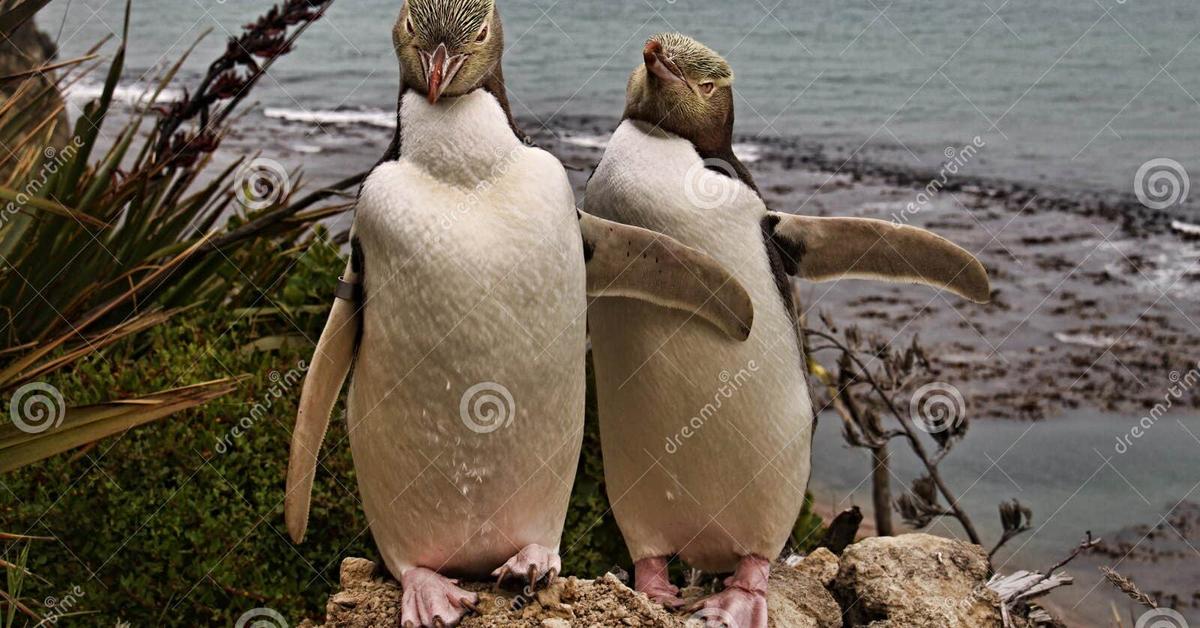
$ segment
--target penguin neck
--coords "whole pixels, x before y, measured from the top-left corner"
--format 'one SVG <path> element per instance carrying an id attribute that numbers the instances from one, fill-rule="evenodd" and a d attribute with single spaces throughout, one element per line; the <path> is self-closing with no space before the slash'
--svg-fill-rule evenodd
<path id="1" fill-rule="evenodd" d="M 708 169 L 727 176 L 733 176 L 748 186 L 761 198 L 761 193 L 749 171 L 733 151 L 733 115 L 731 111 L 725 125 L 719 128 L 695 129 L 673 128 L 669 125 L 649 120 L 638 114 L 627 112 L 624 118 L 673 135 L 690 142 L 702 160 L 712 164 Z M 729 165 L 724 167 L 721 163 Z"/>
<path id="2" fill-rule="evenodd" d="M 507 171 L 507 167 L 525 146 L 514 132 L 508 114 L 497 97 L 488 89 L 478 89 L 462 96 L 442 99 L 436 104 L 430 104 L 425 96 L 415 91 L 409 91 L 401 97 L 399 121 L 402 150 L 400 158 L 419 166 L 435 177 L 446 182 L 467 186 L 476 186 L 480 181 L 494 179 Z"/>

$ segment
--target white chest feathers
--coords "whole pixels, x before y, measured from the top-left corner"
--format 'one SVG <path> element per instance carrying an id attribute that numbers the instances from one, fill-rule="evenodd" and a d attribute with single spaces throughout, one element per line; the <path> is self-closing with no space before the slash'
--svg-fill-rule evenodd
<path id="1" fill-rule="evenodd" d="M 527 250 L 527 241 L 551 240 L 573 246 L 578 239 L 573 194 L 561 163 L 549 153 L 518 141 L 501 106 L 491 94 L 479 89 L 467 95 L 431 105 L 417 93 L 405 94 L 400 111 L 402 130 L 400 159 L 376 167 L 364 184 L 357 209 L 356 230 L 369 248 L 391 255 L 418 254 L 422 250 L 448 250 L 456 248 L 500 247 L 505 250 Z"/>
<path id="2" fill-rule="evenodd" d="M 666 232 L 694 246 L 709 239 L 709 234 L 727 234 L 747 225 L 757 226 L 767 210 L 759 196 L 735 176 L 730 165 L 715 159 L 703 160 L 689 141 L 637 121 L 626 120 L 616 130 L 588 189 L 588 210 L 602 217 Z"/>
<path id="3" fill-rule="evenodd" d="M 420 167 L 447 183 L 468 186 L 502 177 L 531 149 L 517 139 L 503 110 L 494 96 L 483 90 L 477 90 L 461 97 L 446 99 L 433 106 L 419 94 L 410 91 L 403 98 L 400 110 L 402 159 Z"/>

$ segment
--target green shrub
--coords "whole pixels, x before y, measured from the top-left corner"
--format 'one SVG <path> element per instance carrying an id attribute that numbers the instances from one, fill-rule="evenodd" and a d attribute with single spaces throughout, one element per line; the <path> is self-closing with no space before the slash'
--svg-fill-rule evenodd
<path id="1" fill-rule="evenodd" d="M 631 560 L 615 520 L 611 512 L 605 486 L 601 452 L 596 397 L 592 365 L 589 358 L 584 442 L 566 520 L 561 547 L 564 573 L 587 577 L 596 577 L 618 568 L 631 570 Z"/>
<path id="2" fill-rule="evenodd" d="M 244 610 L 267 605 L 292 618 L 319 615 L 336 579 L 341 557 L 375 555 L 361 510 L 343 421 L 334 421 L 327 438 L 326 459 L 314 487 L 313 525 L 303 546 L 292 545 L 283 526 L 282 505 L 289 439 L 299 390 L 288 373 L 310 358 L 311 344 L 289 341 L 270 351 L 247 349 L 258 338 L 302 333 L 315 340 L 325 314 L 284 317 L 274 314 L 199 309 L 82 363 L 53 382 L 75 406 L 224 376 L 247 374 L 238 391 L 199 409 L 102 441 L 84 455 L 64 454 L 2 478 L 8 496 L 0 506 L 0 530 L 58 537 L 58 542 L 37 543 L 29 557 L 29 569 L 52 584 L 26 581 L 27 595 L 36 601 L 80 586 L 84 592 L 79 607 L 101 611 L 96 615 L 71 619 L 71 625 L 111 625 L 118 617 L 137 625 L 231 624 Z M 330 248 L 318 245 L 295 266 L 286 284 L 276 291 L 280 306 L 299 312 L 315 295 L 329 295 L 343 262 Z M 269 407 L 236 436 L 233 429 L 258 403 Z"/>

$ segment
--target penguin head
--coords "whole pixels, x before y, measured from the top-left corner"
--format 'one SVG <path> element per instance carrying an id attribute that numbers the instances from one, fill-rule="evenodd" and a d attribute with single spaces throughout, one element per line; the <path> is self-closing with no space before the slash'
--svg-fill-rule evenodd
<path id="1" fill-rule="evenodd" d="M 501 22 L 494 0 L 407 0 L 393 31 L 393 42 L 401 64 L 402 80 L 407 87 L 427 94 L 429 102 L 435 104 L 440 98 L 464 95 L 480 87 L 500 64 L 503 48 L 503 36 Z"/>
<path id="2" fill-rule="evenodd" d="M 655 35 L 646 42 L 643 52 L 644 63 L 634 70 L 628 84 L 625 117 L 649 123 L 688 139 L 702 148 L 714 149 L 731 140 L 734 116 L 732 86 L 734 75 L 728 62 L 710 48 L 692 38 L 676 33 Z"/>

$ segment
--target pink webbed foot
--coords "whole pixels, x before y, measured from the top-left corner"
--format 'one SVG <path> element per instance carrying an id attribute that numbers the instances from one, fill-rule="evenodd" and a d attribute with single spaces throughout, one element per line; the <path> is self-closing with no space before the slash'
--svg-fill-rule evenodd
<path id="1" fill-rule="evenodd" d="M 702 600 L 693 608 L 692 621 L 699 620 L 705 627 L 748 628 L 768 628 L 767 597 L 767 584 L 770 567 L 769 561 L 755 556 L 747 556 L 742 559 L 734 575 L 726 579 L 724 583 L 726 587 L 723 591 Z"/>
<path id="2" fill-rule="evenodd" d="M 682 607 L 685 601 L 679 597 L 680 590 L 669 581 L 667 559 L 663 557 L 640 559 L 634 564 L 635 576 L 635 590 L 648 596 L 650 600 L 672 609 Z"/>
<path id="3" fill-rule="evenodd" d="M 401 578 L 402 590 L 402 611 L 400 624 L 402 628 L 436 628 L 457 626 L 468 611 L 476 610 L 479 595 L 457 587 L 457 582 L 425 568 L 413 568 L 404 573 Z"/>
<path id="4" fill-rule="evenodd" d="M 501 567 L 492 572 L 492 576 L 499 578 L 496 584 L 501 585 L 509 576 L 524 577 L 530 586 L 534 587 L 543 576 L 547 576 L 547 584 L 552 583 L 561 572 L 561 559 L 557 553 L 541 545 L 532 544 L 527 546 L 510 559 Z"/>

